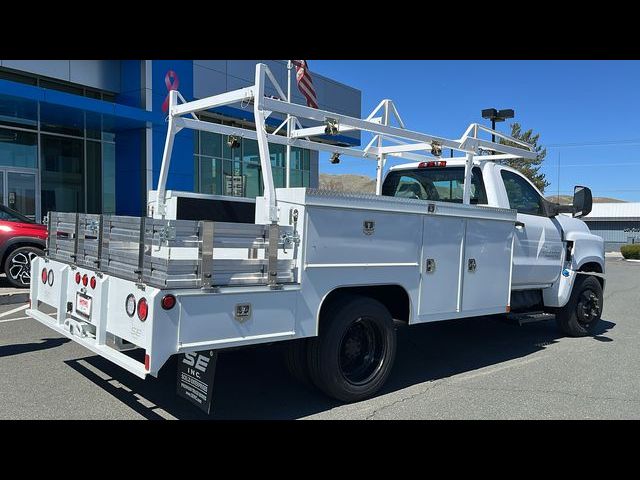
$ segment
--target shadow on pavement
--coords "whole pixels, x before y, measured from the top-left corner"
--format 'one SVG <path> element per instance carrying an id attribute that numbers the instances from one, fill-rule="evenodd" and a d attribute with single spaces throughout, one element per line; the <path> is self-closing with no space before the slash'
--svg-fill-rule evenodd
<path id="1" fill-rule="evenodd" d="M 31 352 L 57 347 L 70 341 L 68 338 L 48 338 L 41 341 L 42 342 L 37 342 L 18 344 L 0 346 L 0 358 Z"/>
<path id="2" fill-rule="evenodd" d="M 147 419 L 163 419 L 155 409 L 160 408 L 179 419 L 293 419 L 321 412 L 341 405 L 318 391 L 309 389 L 297 383 L 288 373 L 282 358 L 282 347 L 276 344 L 226 352 L 219 354 L 214 386 L 213 411 L 209 417 L 175 394 L 175 362 L 163 369 L 160 378 L 140 379 L 98 356 L 68 361 L 70 366 Z M 530 355 L 553 344 L 563 336 L 552 320 L 518 326 L 502 316 L 465 319 L 398 328 L 398 348 L 395 364 L 390 377 L 380 393 L 385 394 L 417 384 L 447 377 Z M 600 341 L 612 341 L 604 333 L 612 329 L 616 323 L 602 320 L 593 338 Z M 83 360 L 103 374 L 98 375 L 82 364 Z M 591 341 L 590 337 L 574 341 Z"/>

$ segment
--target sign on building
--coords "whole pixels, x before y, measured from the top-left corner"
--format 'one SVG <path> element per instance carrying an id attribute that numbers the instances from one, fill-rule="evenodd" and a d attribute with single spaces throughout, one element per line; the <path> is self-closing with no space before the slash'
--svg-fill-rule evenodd
<path id="1" fill-rule="evenodd" d="M 231 196 L 244 196 L 244 189 L 245 181 L 244 176 L 240 175 L 224 175 L 225 185 L 224 194 Z"/>

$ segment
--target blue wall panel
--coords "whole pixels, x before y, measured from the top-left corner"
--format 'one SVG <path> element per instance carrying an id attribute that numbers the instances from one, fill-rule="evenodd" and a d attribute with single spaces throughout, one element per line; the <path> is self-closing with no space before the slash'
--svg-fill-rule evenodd
<path id="1" fill-rule="evenodd" d="M 154 60 L 152 66 L 153 113 L 165 117 L 166 113 L 162 108 L 168 94 L 169 89 L 175 86 L 177 80 L 179 91 L 187 101 L 193 100 L 193 60 Z M 194 171 L 193 152 L 194 154 L 193 131 L 185 129 L 177 134 L 174 144 L 170 170 L 166 189 L 172 189 L 188 191 L 193 191 Z M 155 125 L 153 129 L 153 189 L 157 188 L 157 184 L 167 130 L 167 123 Z M 175 73 L 176 77 L 172 78 L 169 74 L 170 70 Z"/>

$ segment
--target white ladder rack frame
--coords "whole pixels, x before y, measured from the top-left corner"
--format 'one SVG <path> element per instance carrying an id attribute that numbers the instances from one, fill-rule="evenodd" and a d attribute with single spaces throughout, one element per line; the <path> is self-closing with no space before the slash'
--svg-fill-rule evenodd
<path id="1" fill-rule="evenodd" d="M 317 109 L 289 102 L 267 66 L 261 63 L 256 65 L 255 85 L 190 102 L 185 102 L 179 91 L 169 91 L 168 128 L 158 185 L 158 212 L 164 216 L 166 209 L 166 186 L 175 135 L 184 128 L 252 139 L 258 142 L 267 216 L 271 223 L 277 223 L 278 217 L 276 192 L 273 181 L 269 150 L 269 143 L 377 160 L 376 194 L 381 196 L 382 176 L 387 156 L 398 157 L 421 162 L 441 158 L 415 152 L 431 151 L 432 146 L 466 153 L 463 204 L 470 204 L 470 183 L 473 160 L 485 150 L 503 155 L 495 155 L 495 160 L 520 159 L 535 159 L 537 154 L 531 145 L 473 122 L 459 139 L 449 139 L 406 129 L 392 100 L 384 99 L 365 120 L 325 110 Z M 365 148 L 342 147 L 316 141 L 312 137 L 325 134 L 324 126 L 301 128 L 293 128 L 300 118 L 326 123 L 330 121 L 337 125 L 337 132 L 362 131 L 376 134 Z M 253 105 L 256 130 L 213 123 L 197 119 L 194 113 L 237 103 Z M 266 131 L 265 121 L 274 112 L 288 115 L 293 119 L 287 136 L 271 134 Z M 506 145 L 479 138 L 481 132 L 493 135 L 519 146 Z M 280 98 L 265 97 L 266 80 L 270 81 Z M 389 125 L 389 119 L 392 114 L 401 127 Z M 383 146 L 383 140 L 392 141 L 395 145 Z M 384 114 L 380 117 L 373 117 L 381 108 Z M 188 114 L 193 118 L 184 118 Z"/>

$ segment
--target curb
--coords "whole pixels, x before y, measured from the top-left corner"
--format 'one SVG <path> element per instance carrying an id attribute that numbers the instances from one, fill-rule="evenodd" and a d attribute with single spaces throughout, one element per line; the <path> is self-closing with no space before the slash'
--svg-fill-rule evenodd
<path id="1" fill-rule="evenodd" d="M 0 305 L 19 304 L 28 302 L 29 298 L 29 292 L 12 293 L 4 294 L 0 295 Z"/>

